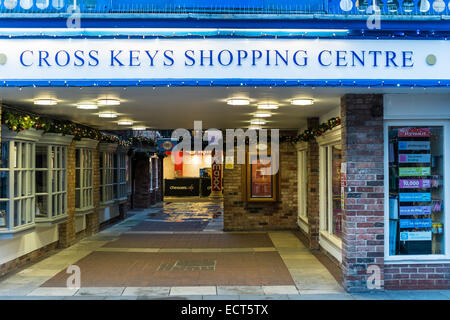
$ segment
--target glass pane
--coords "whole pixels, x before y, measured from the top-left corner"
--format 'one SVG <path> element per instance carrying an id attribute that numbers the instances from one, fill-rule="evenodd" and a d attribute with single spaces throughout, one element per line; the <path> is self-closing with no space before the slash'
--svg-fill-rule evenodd
<path id="1" fill-rule="evenodd" d="M 36 146 L 36 168 L 47 168 L 47 146 Z"/>
<path id="2" fill-rule="evenodd" d="M 15 159 L 15 161 L 13 167 L 16 168 L 18 167 L 19 163 L 19 153 L 20 143 L 15 142 L 14 145 L 14 155 L 13 159 Z"/>
<path id="3" fill-rule="evenodd" d="M 79 168 L 80 168 L 81 162 L 81 155 L 82 153 L 80 149 L 76 149 L 75 151 L 76 167 Z"/>
<path id="4" fill-rule="evenodd" d="M 19 197 L 20 195 L 19 196 L 20 189 L 19 191 L 20 177 L 20 171 L 15 171 L 14 174 L 14 182 L 15 180 L 14 189 L 14 197 Z"/>
<path id="5" fill-rule="evenodd" d="M 21 196 L 25 196 L 27 192 L 27 187 L 28 189 L 27 182 L 26 177 L 27 177 L 26 173 L 27 173 L 26 171 L 22 171 L 21 176 L 22 181 L 21 188 Z"/>
<path id="6" fill-rule="evenodd" d="M 1 144 L 0 163 L 0 168 L 8 168 L 9 166 L 9 142 L 2 142 Z"/>
<path id="7" fill-rule="evenodd" d="M 21 207 L 21 225 L 22 225 L 26 224 L 27 220 L 27 212 L 26 199 L 24 199 L 20 201 Z"/>
<path id="8" fill-rule="evenodd" d="M 66 168 L 66 153 L 67 149 L 66 147 L 62 147 L 61 150 L 61 158 L 60 167 L 62 168 Z"/>
<path id="9" fill-rule="evenodd" d="M 9 217 L 8 212 L 9 202 L 7 201 L 1 201 L 0 204 L 0 228 L 3 228 L 8 226 L 8 219 Z"/>
<path id="10" fill-rule="evenodd" d="M 38 217 L 46 217 L 48 213 L 48 196 L 44 195 L 46 196 L 36 196 L 36 212 L 35 216 Z"/>
<path id="11" fill-rule="evenodd" d="M 36 193 L 44 193 L 48 192 L 47 187 L 47 180 L 48 172 L 46 171 L 36 171 Z"/>
<path id="12" fill-rule="evenodd" d="M 61 172 L 62 178 L 62 191 L 66 191 L 66 170 L 64 170 Z"/>
<path id="13" fill-rule="evenodd" d="M 328 180 L 329 174 L 328 159 L 329 147 L 325 147 L 324 150 L 324 155 L 325 163 L 324 168 L 325 166 L 325 170 L 326 184 L 325 182 L 326 188 L 326 197 L 327 201 L 324 201 L 325 205 L 325 216 L 324 223 L 325 221 L 324 230 L 329 230 L 329 223 L 328 210 L 329 206 L 328 197 L 329 191 L 328 184 L 329 178 Z"/>
<path id="14" fill-rule="evenodd" d="M 19 215 L 20 207 L 20 200 L 15 200 L 14 203 L 14 227 L 16 227 L 18 226 L 20 221 L 19 222 L 20 213 Z"/>
<path id="15" fill-rule="evenodd" d="M 5 199 L 9 198 L 9 172 L 5 171 L 0 171 L 0 198 L 4 198 Z"/>
<path id="16" fill-rule="evenodd" d="M 80 208 L 82 207 L 80 203 L 81 201 L 80 195 L 81 191 L 80 190 L 76 190 L 76 196 L 75 200 L 76 200 L 75 202 L 76 208 Z"/>
<path id="17" fill-rule="evenodd" d="M 65 214 L 66 212 L 66 208 L 67 194 L 65 193 L 63 194 L 62 205 L 62 214 Z"/>
<path id="18" fill-rule="evenodd" d="M 332 190 L 333 194 L 332 201 L 332 209 L 333 207 L 332 216 L 332 234 L 333 234 L 341 239 L 342 233 L 342 218 L 341 195 L 341 145 L 337 145 L 332 147 Z"/>
<path id="19" fill-rule="evenodd" d="M 76 173 L 75 186 L 76 188 L 80 188 L 80 178 L 81 180 L 80 173 L 80 169 L 76 169 Z"/>
<path id="20" fill-rule="evenodd" d="M 445 253 L 444 242 L 444 179 L 443 127 L 416 126 L 412 127 L 389 127 L 389 231 L 389 255 L 414 255 L 441 254 Z"/>
<path id="21" fill-rule="evenodd" d="M 53 195 L 52 198 L 53 202 L 52 203 L 52 217 L 57 216 L 59 212 L 58 199 L 57 200 L 58 196 L 57 195 Z"/>

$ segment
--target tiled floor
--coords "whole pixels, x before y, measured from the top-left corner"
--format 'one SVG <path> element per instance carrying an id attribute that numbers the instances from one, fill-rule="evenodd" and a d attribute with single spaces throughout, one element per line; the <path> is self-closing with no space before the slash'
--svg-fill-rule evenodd
<path id="1" fill-rule="evenodd" d="M 15 274 L 0 280 L 0 299 L 19 297 L 57 299 L 55 298 L 86 299 L 160 299 L 164 298 L 209 299 L 385 299 L 390 295 L 351 295 L 345 292 L 325 267 L 299 240 L 292 232 L 259 232 L 225 233 L 221 231 L 222 204 L 209 202 L 191 203 L 174 202 L 146 210 L 134 211 L 132 216 L 124 221 L 24 269 Z M 67 267 L 76 264 L 81 270 L 81 288 L 66 288 L 68 276 Z M 163 224 L 177 224 L 177 234 L 172 229 L 154 231 L 154 226 L 148 225 L 157 222 Z M 204 225 L 203 231 L 192 231 L 192 222 L 200 222 Z M 440 291 L 432 296 L 448 299 L 450 295 Z"/>

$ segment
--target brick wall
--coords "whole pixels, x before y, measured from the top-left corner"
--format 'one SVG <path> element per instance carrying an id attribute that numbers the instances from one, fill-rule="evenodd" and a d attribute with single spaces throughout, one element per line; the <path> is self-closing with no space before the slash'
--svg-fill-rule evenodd
<path id="1" fill-rule="evenodd" d="M 76 222 L 75 219 L 75 169 L 76 165 L 75 158 L 75 146 L 76 142 L 72 140 L 72 143 L 68 146 L 67 151 L 67 212 L 68 216 L 66 221 L 58 225 L 59 237 L 59 242 L 58 247 L 63 248 L 69 247 L 76 242 L 75 227 Z"/>
<path id="2" fill-rule="evenodd" d="M 384 269 L 385 289 L 393 290 L 400 289 L 409 289 L 413 290 L 420 289 L 450 289 L 450 264 L 401 264 L 391 265 L 385 264 Z"/>
<path id="3" fill-rule="evenodd" d="M 345 207 L 343 213 L 342 258 L 343 284 L 348 291 L 363 291 L 367 290 L 366 282 L 368 277 L 367 270 L 370 265 L 377 265 L 381 272 L 381 279 L 383 279 L 384 251 L 384 182 L 383 112 L 382 95 L 358 95 L 351 94 L 341 97 L 342 139 L 343 162 L 347 162 L 347 187 L 344 192 Z"/>
<path id="4" fill-rule="evenodd" d="M 97 233 L 99 230 L 99 219 L 100 197 L 100 183 L 101 185 L 100 176 L 100 158 L 99 145 L 92 151 L 93 161 L 93 199 L 94 209 L 92 213 L 86 215 L 86 235 L 91 235 Z"/>
<path id="5" fill-rule="evenodd" d="M 280 166 L 279 170 L 280 178 L 280 197 L 279 202 L 271 203 L 247 203 L 243 201 L 242 170 L 246 170 L 245 165 L 234 165 L 234 169 L 224 169 L 223 173 L 224 195 L 224 230 L 228 231 L 237 230 L 257 230 L 296 229 L 297 209 L 297 152 L 295 146 L 290 143 L 282 143 L 280 146 Z"/>
<path id="6" fill-rule="evenodd" d="M 316 140 L 308 141 L 307 154 L 307 208 L 308 228 L 309 228 L 307 237 L 309 242 L 309 247 L 312 249 L 318 249 L 319 247 L 320 214 L 319 207 L 319 147 Z M 308 128 L 315 128 L 319 126 L 319 118 L 310 118 L 306 120 Z"/>

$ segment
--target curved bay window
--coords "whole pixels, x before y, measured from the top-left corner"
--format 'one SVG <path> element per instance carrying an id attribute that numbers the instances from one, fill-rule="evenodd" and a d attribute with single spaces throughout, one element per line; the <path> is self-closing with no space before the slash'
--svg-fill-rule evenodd
<path id="1" fill-rule="evenodd" d="M 320 235 L 320 245 L 341 262 L 342 259 L 342 243 L 341 239 L 342 235 L 342 203 L 341 176 L 342 153 L 341 146 L 341 131 L 340 126 L 324 134 L 316 139 L 319 145 L 320 171 Z"/>
<path id="2" fill-rule="evenodd" d="M 80 213 L 88 213 L 94 208 L 93 193 L 93 151 L 97 143 L 96 141 L 88 139 L 83 139 L 77 142 L 75 153 L 75 163 L 76 167 L 75 178 L 75 205 L 77 214 Z"/>
<path id="3" fill-rule="evenodd" d="M 50 223 L 57 222 L 67 217 L 67 146 L 72 140 L 73 136 L 62 136 L 54 134 L 47 134 L 39 142 L 36 146 L 36 208 L 35 210 L 36 222 Z"/>
<path id="4" fill-rule="evenodd" d="M 113 190 L 114 190 L 115 174 L 115 154 L 111 152 L 101 152 L 100 157 L 100 165 L 101 183 L 101 187 L 100 185 L 101 190 L 100 194 L 102 203 L 108 203 L 114 200 L 115 196 Z"/>
<path id="5" fill-rule="evenodd" d="M 115 188 L 117 188 L 117 199 L 122 200 L 127 199 L 127 157 L 126 153 L 122 152 L 115 154 L 117 158 L 116 164 L 117 162 L 116 175 Z"/>
<path id="6" fill-rule="evenodd" d="M 111 144 L 102 144 L 100 147 L 100 168 L 101 192 L 101 203 L 106 204 L 119 200 L 123 200 L 127 199 L 127 156 L 124 150 L 117 150 L 117 145 Z"/>
<path id="7" fill-rule="evenodd" d="M 34 182 L 35 176 L 35 142 L 43 134 L 34 130 L 29 130 L 17 133 L 6 129 L 2 131 L 0 175 L 0 233 L 8 233 L 20 231 L 34 226 L 35 188 Z"/>

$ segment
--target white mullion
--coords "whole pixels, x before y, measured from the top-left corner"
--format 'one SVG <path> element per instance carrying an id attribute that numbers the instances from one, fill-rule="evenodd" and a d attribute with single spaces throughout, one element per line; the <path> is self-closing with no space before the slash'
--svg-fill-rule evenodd
<path id="1" fill-rule="evenodd" d="M 46 167 L 47 173 L 47 218 L 51 218 L 52 214 L 53 203 L 52 194 L 52 190 L 53 186 L 52 182 L 53 178 L 53 167 L 54 163 L 52 163 L 51 154 L 52 156 L 52 148 L 49 144 L 47 147 L 47 169 Z"/>
<path id="2" fill-rule="evenodd" d="M 15 182 L 14 171 L 13 160 L 15 163 L 16 159 L 12 160 L 16 155 L 14 151 L 14 142 L 10 140 L 9 145 L 10 143 L 9 152 L 9 202 L 8 207 L 9 205 L 9 211 L 8 226 L 7 226 L 10 230 L 14 228 L 14 188 Z"/>
<path id="3" fill-rule="evenodd" d="M 331 236 L 333 227 L 332 226 L 332 221 L 333 203 L 332 182 L 332 150 L 333 146 L 328 146 L 327 162 L 328 172 L 327 182 L 328 198 L 328 232 Z"/>

